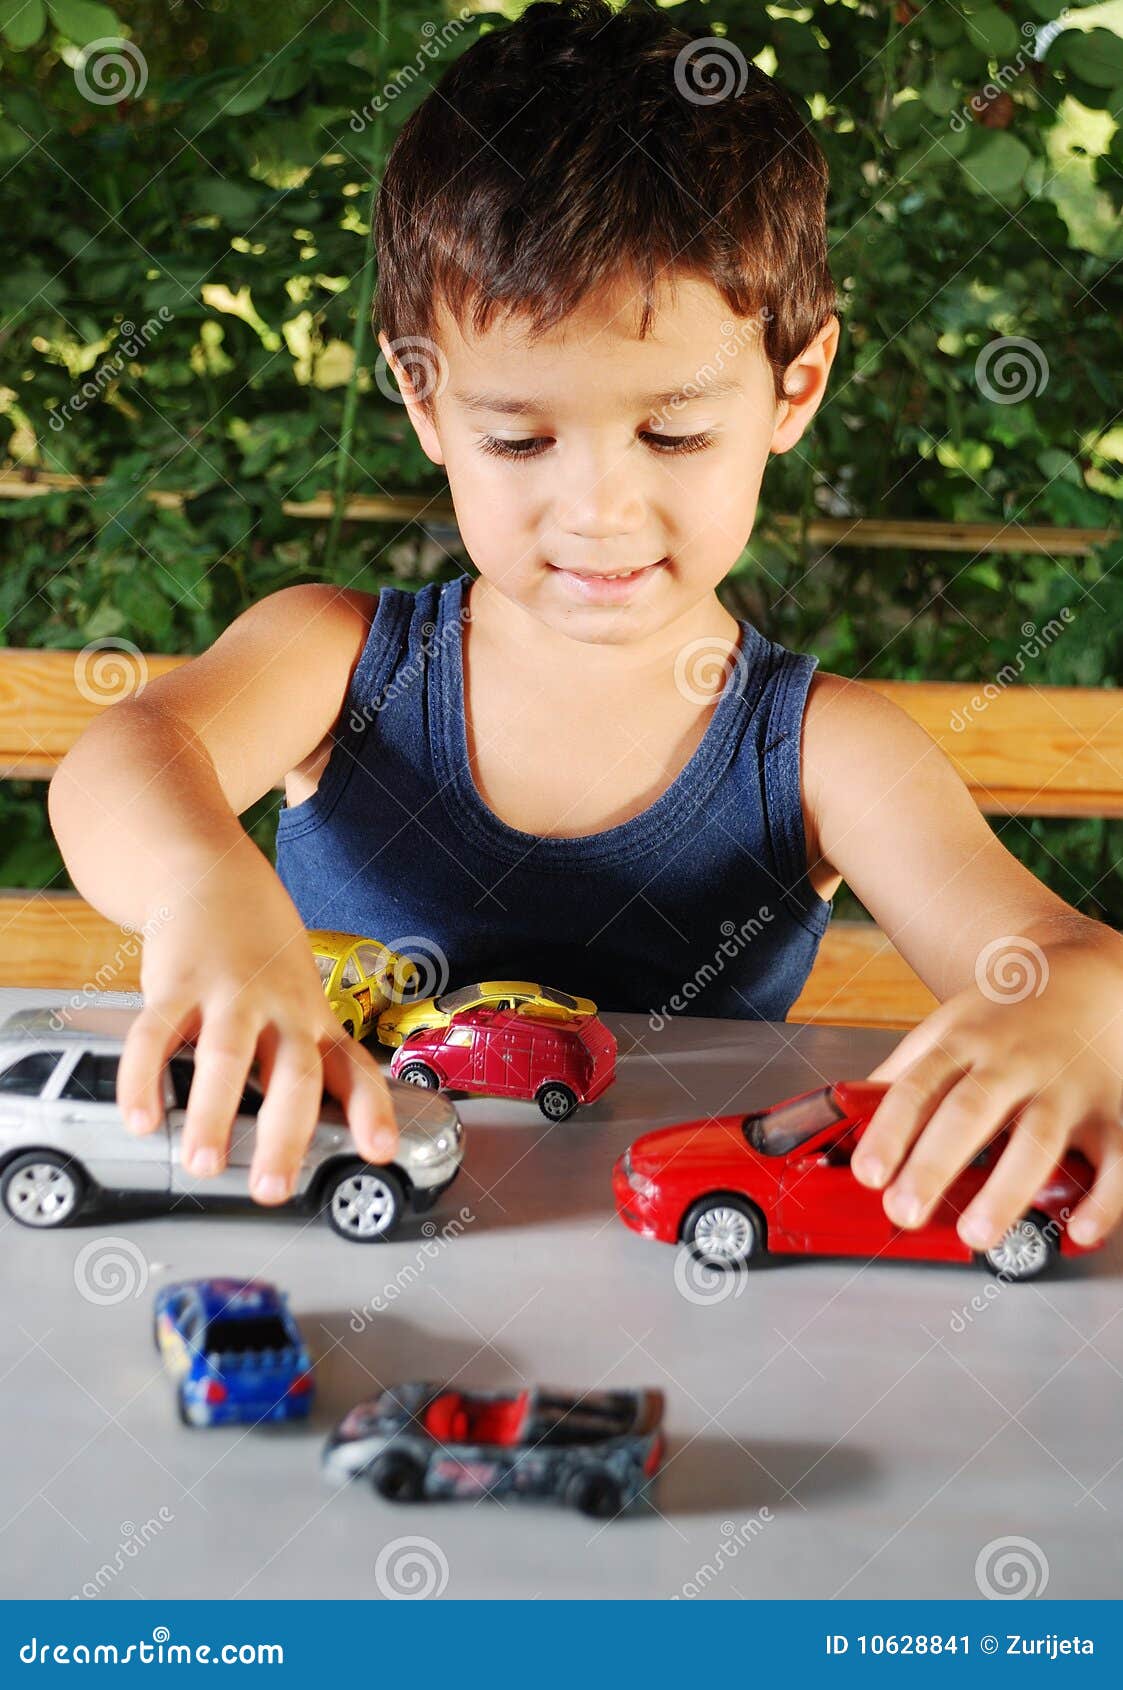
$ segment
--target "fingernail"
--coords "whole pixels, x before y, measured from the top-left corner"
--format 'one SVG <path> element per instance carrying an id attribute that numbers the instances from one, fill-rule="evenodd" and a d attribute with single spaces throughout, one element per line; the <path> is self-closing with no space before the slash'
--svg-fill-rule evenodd
<path id="1" fill-rule="evenodd" d="M 975 1249 L 982 1249 L 988 1246 L 993 1236 L 994 1229 L 993 1222 L 983 1214 L 965 1214 L 959 1222 L 958 1231 L 964 1242 Z"/>
<path id="2" fill-rule="evenodd" d="M 275 1202 L 283 1200 L 288 1195 L 289 1183 L 285 1176 L 275 1173 L 258 1176 L 252 1187 L 254 1197 L 263 1202 Z"/>
<path id="3" fill-rule="evenodd" d="M 900 1227 L 911 1227 L 918 1223 L 922 1210 L 922 1203 L 916 1195 L 903 1194 L 890 1199 L 890 1215 Z"/>
<path id="4" fill-rule="evenodd" d="M 130 1131 L 137 1133 L 142 1133 L 147 1129 L 149 1122 L 148 1111 L 139 1107 L 131 1110 L 127 1117 L 127 1125 Z"/>
<path id="5" fill-rule="evenodd" d="M 203 1146 L 195 1150 L 190 1159 L 189 1170 L 194 1176 L 206 1178 L 219 1172 L 220 1159 L 216 1150 L 212 1147 Z"/>
<path id="6" fill-rule="evenodd" d="M 1070 1224 L 1068 1229 L 1070 1237 L 1079 1244 L 1090 1244 L 1096 1239 L 1098 1232 L 1097 1223 L 1090 1217 L 1085 1215 L 1075 1218 Z"/>
<path id="7" fill-rule="evenodd" d="M 862 1182 L 873 1185 L 879 1185 L 883 1183 L 886 1171 L 882 1163 L 874 1157 L 863 1157 L 852 1162 L 852 1169 L 856 1175 Z"/>
<path id="8" fill-rule="evenodd" d="M 371 1141 L 373 1152 L 376 1158 L 388 1158 L 393 1155 L 396 1145 L 395 1136 L 392 1130 L 383 1128 L 374 1130 Z"/>

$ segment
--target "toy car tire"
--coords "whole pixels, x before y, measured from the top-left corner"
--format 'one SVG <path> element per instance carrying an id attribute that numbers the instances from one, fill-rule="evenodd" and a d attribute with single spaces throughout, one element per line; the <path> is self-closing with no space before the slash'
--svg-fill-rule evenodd
<path id="1" fill-rule="evenodd" d="M 698 1200 L 689 1210 L 683 1223 L 682 1240 L 691 1247 L 696 1258 L 712 1267 L 729 1269 L 742 1268 L 762 1252 L 763 1240 L 760 1220 L 753 1206 L 739 1197 L 715 1193 Z"/>
<path id="2" fill-rule="evenodd" d="M 577 1107 L 577 1097 L 569 1087 L 559 1082 L 546 1082 L 539 1089 L 535 1096 L 535 1101 L 543 1114 L 548 1120 L 555 1123 L 563 1121 L 573 1114 Z"/>
<path id="3" fill-rule="evenodd" d="M 440 1088 L 439 1076 L 429 1065 L 416 1059 L 403 1065 L 397 1077 L 404 1083 L 435 1090 Z"/>
<path id="4" fill-rule="evenodd" d="M 369 1469 L 370 1482 L 377 1493 L 388 1501 L 413 1502 L 421 1499 L 424 1486 L 424 1473 L 420 1466 L 409 1457 L 399 1453 L 388 1453 L 377 1458 Z"/>
<path id="5" fill-rule="evenodd" d="M 570 1484 L 567 1496 L 570 1505 L 589 1517 L 599 1519 L 613 1518 L 623 1510 L 623 1494 L 618 1480 L 609 1472 L 593 1470 L 577 1474 Z"/>
<path id="6" fill-rule="evenodd" d="M 178 1417 L 183 1425 L 190 1428 L 197 1429 L 207 1423 L 203 1420 L 193 1417 L 187 1404 L 182 1386 L 177 1389 L 176 1397 Z"/>
<path id="7" fill-rule="evenodd" d="M 51 1151 L 30 1151 L 16 1157 L 9 1163 L 0 1182 L 0 1198 L 7 1213 L 21 1224 L 39 1231 L 69 1224 L 78 1213 L 87 1189 L 87 1178 L 78 1164 Z M 41 1189 L 44 1179 L 53 1174 L 50 1202 L 46 1213 L 38 1213 L 44 1198 Z"/>
<path id="8" fill-rule="evenodd" d="M 401 1177 L 392 1169 L 356 1160 L 331 1171 L 322 1189 L 322 1212 L 334 1231 L 349 1241 L 369 1243 L 387 1240 L 396 1230 L 406 1206 L 405 1195 Z"/>
<path id="9" fill-rule="evenodd" d="M 1056 1261 L 1058 1250 L 1055 1225 L 1038 1211 L 1031 1211 L 1019 1222 L 1014 1223 L 997 1245 L 980 1255 L 983 1265 L 997 1277 L 1021 1281 L 1032 1279 L 1047 1271 Z"/>

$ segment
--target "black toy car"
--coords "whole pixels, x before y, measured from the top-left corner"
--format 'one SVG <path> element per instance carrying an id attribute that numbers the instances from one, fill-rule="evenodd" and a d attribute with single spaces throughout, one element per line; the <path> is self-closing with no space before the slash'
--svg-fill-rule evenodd
<path id="1" fill-rule="evenodd" d="M 382 1496 L 397 1501 L 487 1496 L 553 1497 L 595 1518 L 609 1518 L 627 1509 L 647 1491 L 663 1460 L 663 1393 L 653 1390 L 592 1392 L 582 1395 L 538 1386 L 507 1393 L 474 1392 L 432 1383 L 408 1383 L 388 1389 L 352 1408 L 329 1438 L 322 1455 L 325 1474 L 337 1482 L 365 1475 Z"/>

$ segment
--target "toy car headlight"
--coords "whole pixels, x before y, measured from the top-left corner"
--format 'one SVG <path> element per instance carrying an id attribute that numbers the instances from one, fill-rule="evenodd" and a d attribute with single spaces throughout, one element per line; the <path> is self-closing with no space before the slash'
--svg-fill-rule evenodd
<path id="1" fill-rule="evenodd" d="M 427 1165 L 447 1158 L 454 1152 L 458 1140 L 452 1129 L 442 1129 L 433 1139 L 425 1141 L 417 1146 L 413 1153 L 414 1160 L 421 1165 Z"/>
<path id="2" fill-rule="evenodd" d="M 645 1197 L 651 1197 L 655 1195 L 656 1189 L 652 1181 L 634 1169 L 631 1158 L 631 1148 L 625 1152 L 622 1163 L 622 1171 L 629 1187 L 638 1194 Z"/>

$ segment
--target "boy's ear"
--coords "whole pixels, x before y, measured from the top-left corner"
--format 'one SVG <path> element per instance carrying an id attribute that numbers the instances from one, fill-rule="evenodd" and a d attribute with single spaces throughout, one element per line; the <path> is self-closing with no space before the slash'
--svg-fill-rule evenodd
<path id="1" fill-rule="evenodd" d="M 772 453 L 781 454 L 789 450 L 798 442 L 821 403 L 839 342 L 840 326 L 837 316 L 832 315 L 800 355 L 785 371 L 786 400 L 782 402 L 780 415 L 769 448 Z"/>
<path id="2" fill-rule="evenodd" d="M 439 465 L 444 465 L 444 456 L 431 412 L 431 404 L 423 403 L 409 365 L 397 358 L 384 332 L 378 333 L 378 343 L 397 383 L 402 401 L 422 448 L 431 461 Z M 418 366 L 418 375 L 428 386 L 432 386 L 433 376 L 431 370 Z"/>

